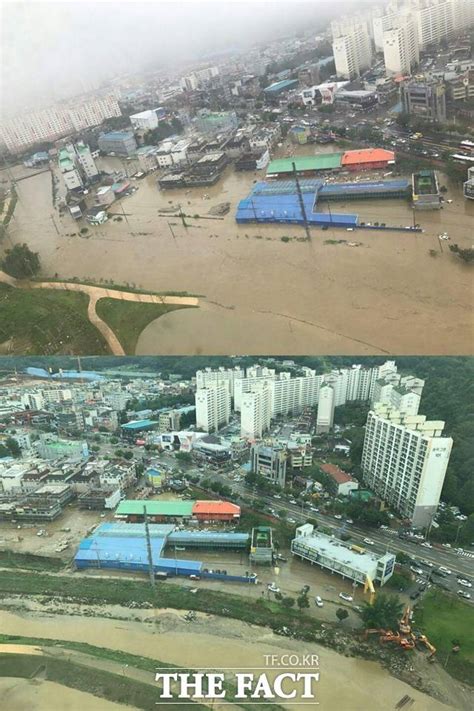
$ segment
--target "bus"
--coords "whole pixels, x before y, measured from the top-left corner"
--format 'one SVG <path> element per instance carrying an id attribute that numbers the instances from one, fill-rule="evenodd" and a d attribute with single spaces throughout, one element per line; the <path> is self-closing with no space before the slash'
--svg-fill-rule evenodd
<path id="1" fill-rule="evenodd" d="M 459 149 L 469 154 L 473 155 L 474 153 L 474 142 L 470 140 L 463 140 L 459 145 Z"/>
<path id="2" fill-rule="evenodd" d="M 462 154 L 456 153 L 458 154 L 452 154 L 451 153 L 450 158 L 457 162 L 462 163 L 469 166 L 469 165 L 474 164 L 474 152 L 472 155 L 468 155 Z"/>

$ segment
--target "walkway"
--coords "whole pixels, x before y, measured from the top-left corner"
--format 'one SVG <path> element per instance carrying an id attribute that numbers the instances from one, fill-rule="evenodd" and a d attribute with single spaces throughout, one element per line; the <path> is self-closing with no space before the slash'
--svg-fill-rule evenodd
<path id="1" fill-rule="evenodd" d="M 84 284 L 77 282 L 56 282 L 19 280 L 0 270 L 0 282 L 16 288 L 35 289 L 62 290 L 73 291 L 85 293 L 89 297 L 88 310 L 89 321 L 99 330 L 107 343 L 112 355 L 123 356 L 125 352 L 118 338 L 108 324 L 98 316 L 96 308 L 97 303 L 100 299 L 105 298 L 142 303 L 151 303 L 167 305 L 199 306 L 199 299 L 195 297 L 162 295 L 131 292 Z"/>

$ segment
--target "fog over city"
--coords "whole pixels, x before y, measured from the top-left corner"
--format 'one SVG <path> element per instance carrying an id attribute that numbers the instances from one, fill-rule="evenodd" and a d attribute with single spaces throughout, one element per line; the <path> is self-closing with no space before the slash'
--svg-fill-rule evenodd
<path id="1" fill-rule="evenodd" d="M 360 0 L 314 0 L 310 2 L 192 2 L 116 2 L 105 0 L 97 2 L 81 2 L 62 0 L 54 2 L 12 2 L 4 0 L 1 5 L 1 42 L 2 52 L 1 87 L 3 111 L 7 116 L 22 108 L 34 108 L 81 92 L 93 90 L 112 77 L 147 69 L 171 68 L 180 62 L 203 59 L 216 53 L 232 50 L 241 51 L 253 43 L 272 39 L 299 31 L 323 28 L 329 18 L 360 4 Z"/>

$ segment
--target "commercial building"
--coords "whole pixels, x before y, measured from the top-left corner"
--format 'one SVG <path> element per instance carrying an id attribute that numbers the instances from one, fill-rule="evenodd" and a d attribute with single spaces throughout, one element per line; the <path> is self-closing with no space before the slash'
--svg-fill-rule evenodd
<path id="1" fill-rule="evenodd" d="M 395 555 L 388 553 L 381 555 L 366 551 L 361 548 L 347 544 L 333 537 L 317 532 L 311 524 L 305 524 L 296 529 L 295 537 L 291 544 L 291 552 L 296 556 L 322 568 L 338 574 L 344 579 L 348 579 L 365 586 L 377 582 L 382 586 L 388 581 L 393 574 L 396 560 Z"/>
<path id="2" fill-rule="evenodd" d="M 330 477 L 334 484 L 337 497 L 338 496 L 348 496 L 359 488 L 358 482 L 349 474 L 338 467 L 338 466 L 331 463 L 325 463 L 319 466 L 321 470 Z"/>
<path id="3" fill-rule="evenodd" d="M 137 144 L 132 131 L 112 131 L 99 136 L 98 143 L 99 149 L 106 154 L 113 154 L 130 156 L 137 150 Z"/>
<path id="4" fill-rule="evenodd" d="M 446 91 L 444 82 L 436 79 L 417 79 L 406 81 L 401 84 L 401 99 L 404 112 L 427 121 L 438 122 L 442 123 L 446 121 Z"/>
<path id="5" fill-rule="evenodd" d="M 226 522 L 237 521 L 240 516 L 240 506 L 224 501 L 208 501 L 204 500 L 194 501 L 175 500 L 171 501 L 159 500 L 124 500 L 118 506 L 114 516 L 118 519 L 122 519 L 130 523 L 142 522 L 144 517 L 144 509 L 150 522 L 180 522 L 194 520 L 201 522 Z"/>
<path id="6" fill-rule="evenodd" d="M 463 194 L 466 199 L 474 200 L 474 167 L 470 167 L 468 170 L 468 179 L 463 185 Z"/>
<path id="7" fill-rule="evenodd" d="M 38 455 L 44 459 L 57 459 L 65 457 L 75 459 L 85 459 L 89 456 L 89 452 L 87 442 L 76 440 L 69 440 L 61 439 L 53 435 L 48 434 L 42 435 L 36 445 Z"/>
<path id="8" fill-rule="evenodd" d="M 90 510 L 112 510 L 119 504 L 122 494 L 120 487 L 113 489 L 90 489 L 78 497 L 78 504 L 81 509 Z"/>
<path id="9" fill-rule="evenodd" d="M 225 501 L 210 501 L 200 500 L 195 502 L 192 512 L 193 517 L 199 521 L 204 523 L 213 522 L 238 522 L 240 516 L 241 510 L 239 506 Z"/>
<path id="10" fill-rule="evenodd" d="M 166 110 L 162 107 L 157 107 L 159 108 L 143 111 L 129 116 L 133 131 L 145 131 L 152 130 L 158 127 L 160 121 L 166 114 Z"/>
<path id="11" fill-rule="evenodd" d="M 100 125 L 105 119 L 120 116 L 121 112 L 116 98 L 110 95 L 81 100 L 77 99 L 72 103 L 60 105 L 17 116 L 3 123 L 0 129 L 0 135 L 11 153 L 16 153 L 36 144 L 52 141 L 87 128 Z"/>
<path id="12" fill-rule="evenodd" d="M 342 168 L 353 171 L 385 169 L 390 166 L 393 166 L 395 162 L 395 153 L 389 150 L 377 148 L 369 148 L 358 150 L 350 150 L 343 153 L 341 163 Z"/>
<path id="13" fill-rule="evenodd" d="M 297 175 L 302 177 L 313 176 L 322 171 L 327 171 L 340 170 L 343 153 L 335 152 L 333 153 L 323 153 L 311 156 L 296 156 L 293 158 L 284 158 L 271 161 L 267 169 L 267 178 L 286 178 L 294 173 L 293 163 L 295 165 Z"/>
<path id="14" fill-rule="evenodd" d="M 335 92 L 333 96 L 333 103 L 338 104 L 346 104 L 352 107 L 360 109 L 369 109 L 375 107 L 379 102 L 378 93 L 372 89 L 366 90 L 346 90 L 342 89 Z"/>
<path id="15" fill-rule="evenodd" d="M 441 197 L 437 175 L 435 171 L 425 169 L 412 174 L 412 196 L 413 206 L 418 209 L 441 209 Z"/>
<path id="16" fill-rule="evenodd" d="M 162 431 L 169 432 L 179 430 L 180 426 L 181 414 L 178 410 L 170 410 L 165 412 L 161 412 L 158 417 L 158 427 L 161 433 Z"/>
<path id="17" fill-rule="evenodd" d="M 210 383 L 206 387 L 197 389 L 195 397 L 196 409 L 196 424 L 197 428 L 208 433 L 216 432 L 223 426 L 229 423 L 231 408 L 231 398 L 229 390 L 226 384 L 221 384 L 217 383 Z"/>
<path id="18" fill-rule="evenodd" d="M 82 188 L 84 184 L 82 177 L 76 165 L 76 155 L 73 146 L 69 145 L 61 149 L 58 153 L 58 165 L 62 178 L 67 189 L 69 191 L 77 190 Z"/>
<path id="19" fill-rule="evenodd" d="M 288 91 L 297 87 L 298 85 L 298 79 L 287 79 L 281 81 L 275 82 L 270 85 L 263 90 L 266 97 L 269 98 L 275 97 L 279 95 L 284 92 Z"/>
<path id="20" fill-rule="evenodd" d="M 260 526 L 252 529 L 250 553 L 250 562 L 257 565 L 272 565 L 273 561 L 273 546 L 272 529 L 269 527 Z"/>
<path id="21" fill-rule="evenodd" d="M 376 404 L 368 415 L 361 463 L 364 482 L 396 511 L 411 521 L 414 527 L 428 527 L 437 509 L 453 443 L 452 438 L 443 436 L 444 421 L 427 421 L 425 416 L 419 415 L 414 416 L 404 415 L 385 404 Z"/>
<path id="22" fill-rule="evenodd" d="M 285 449 L 281 447 L 268 446 L 263 444 L 253 445 L 251 452 L 251 469 L 252 473 L 256 474 L 283 488 L 286 482 L 286 476 L 287 454 Z"/>
<path id="23" fill-rule="evenodd" d="M 202 109 L 198 113 L 194 121 L 196 128 L 203 133 L 214 133 L 229 132 L 237 128 L 239 123 L 237 114 L 233 111 L 212 112 L 206 109 Z"/>
<path id="24" fill-rule="evenodd" d="M 320 389 L 319 393 L 316 426 L 316 434 L 327 433 L 332 429 L 334 421 L 335 401 L 335 394 L 333 388 L 329 385 L 323 385 Z"/>

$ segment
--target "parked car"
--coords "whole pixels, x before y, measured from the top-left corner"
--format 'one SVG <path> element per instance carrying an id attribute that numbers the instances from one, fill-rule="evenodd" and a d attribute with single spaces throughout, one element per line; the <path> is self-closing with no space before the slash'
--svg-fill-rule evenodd
<path id="1" fill-rule="evenodd" d="M 278 593 L 280 592 L 280 588 L 273 582 L 267 585 L 268 592 L 269 591 L 273 593 Z"/>
<path id="2" fill-rule="evenodd" d="M 425 541 L 421 543 L 421 546 L 428 548 L 432 548 L 432 546 L 429 542 Z"/>
<path id="3" fill-rule="evenodd" d="M 458 584 L 459 584 L 465 587 L 471 588 L 472 586 L 471 581 L 470 583 L 467 579 L 461 578 L 458 577 L 457 580 Z"/>
<path id="4" fill-rule="evenodd" d="M 463 590 L 458 590 L 457 593 L 460 596 L 465 599 L 471 599 L 471 595 Z"/>
<path id="5" fill-rule="evenodd" d="M 320 596 L 316 596 L 315 598 L 315 602 L 318 607 L 323 607 L 323 602 Z"/>
<path id="6" fill-rule="evenodd" d="M 374 541 L 368 538 L 364 538 L 363 541 L 366 545 L 374 545 L 375 543 Z"/>
<path id="7" fill-rule="evenodd" d="M 334 516 L 335 519 L 340 520 L 342 519 L 342 515 L 336 514 Z"/>
<path id="8" fill-rule="evenodd" d="M 411 567 L 410 565 L 410 570 L 414 573 L 418 575 L 422 575 L 423 574 L 423 570 L 421 568 L 412 565 Z"/>
<path id="9" fill-rule="evenodd" d="M 447 575 L 451 575 L 452 573 L 452 571 L 443 566 L 440 566 L 439 569 L 439 571 L 446 574 Z"/>
<path id="10" fill-rule="evenodd" d="M 339 592 L 339 597 L 344 600 L 348 602 L 352 602 L 353 601 L 353 597 L 347 593 L 341 592 L 340 594 Z"/>

